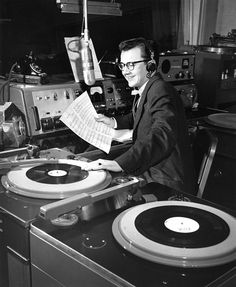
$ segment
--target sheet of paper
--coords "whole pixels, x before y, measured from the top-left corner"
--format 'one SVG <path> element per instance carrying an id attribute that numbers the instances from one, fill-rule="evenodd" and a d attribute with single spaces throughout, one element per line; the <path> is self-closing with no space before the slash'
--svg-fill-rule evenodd
<path id="1" fill-rule="evenodd" d="M 98 115 L 91 101 L 87 92 L 84 92 L 69 105 L 60 118 L 61 121 L 67 126 L 76 134 L 84 140 L 96 147 L 108 153 L 109 153 L 111 146 L 112 139 L 114 134 L 114 129 L 113 129 L 102 123 L 96 121 L 95 119 Z"/>

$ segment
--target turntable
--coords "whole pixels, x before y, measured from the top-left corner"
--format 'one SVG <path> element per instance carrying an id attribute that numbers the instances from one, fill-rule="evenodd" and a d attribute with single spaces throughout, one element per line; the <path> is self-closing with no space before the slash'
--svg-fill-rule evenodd
<path id="1" fill-rule="evenodd" d="M 160 201 L 143 204 L 139 202 L 131 202 L 125 205 L 123 199 L 124 194 L 127 203 L 127 194 L 136 190 L 141 184 L 138 179 L 128 176 L 114 175 L 105 171 L 99 172 L 84 172 L 83 167 L 83 160 L 67 160 L 61 159 L 53 161 L 38 159 L 32 161 L 28 160 L 21 165 L 13 166 L 10 170 L 2 179 L 3 186 L 0 195 L 1 208 L 4 212 L 3 225 L 3 230 L 7 256 L 11 258 L 14 253 L 14 259 L 8 261 L 8 268 L 6 274 L 24 269 L 22 281 L 26 283 L 29 281 L 32 287 L 45 286 L 50 283 L 54 286 L 56 281 L 60 286 L 78 286 L 78 282 L 83 282 L 83 287 L 102 286 L 144 286 L 155 287 L 162 286 L 175 287 L 204 286 L 235 266 L 236 260 L 235 228 L 236 224 L 235 218 L 225 211 L 219 209 L 214 205 L 191 196 L 167 189 L 164 194 L 158 194 L 156 183 L 147 187 L 146 192 L 155 194 Z M 58 226 L 52 218 L 78 209 L 80 217 L 70 226 Z M 116 197 L 120 200 L 112 201 L 112 207 L 107 199 Z M 60 268 L 54 262 L 60 262 Z M 96 210 L 98 205 L 102 212 Z M 88 215 L 92 210 L 93 216 Z M 60 272 L 63 268 L 67 272 Z"/>
<path id="2" fill-rule="evenodd" d="M 29 237 L 30 225 L 40 216 L 46 219 L 53 219 L 54 226 L 71 226 L 79 220 L 87 220 L 113 210 L 115 210 L 129 203 L 128 198 L 136 189 L 142 183 L 138 178 L 121 174 L 114 175 L 106 171 L 87 171 L 83 170 L 83 166 L 88 159 L 81 157 L 77 160 L 65 159 L 29 159 L 10 162 L 5 161 L 1 163 L 4 168 L 4 174 L 1 179 L 0 192 L 0 226 L 4 239 L 0 247 L 0 266 L 5 266 L 3 271 L 0 268 L 0 279 L 4 281 L 3 286 L 8 286 L 7 280 L 12 280 L 6 277 L 13 272 L 18 274 L 17 282 L 24 282 L 24 286 L 29 286 L 31 278 L 30 255 L 30 244 Z M 13 255 L 14 253 L 14 260 L 7 259 Z M 5 173 L 6 167 L 9 170 Z M 61 219 L 57 219 L 64 215 Z"/>
<path id="3" fill-rule="evenodd" d="M 129 208 L 124 208 L 96 217 L 89 221 L 78 222 L 72 228 L 64 230 L 58 228 L 49 221 L 40 219 L 32 223 L 30 235 L 31 241 L 32 269 L 32 277 L 33 287 L 38 286 L 37 282 L 43 283 L 43 280 L 54 280 L 64 286 L 75 286 L 82 281 L 84 287 L 101 286 L 137 286 L 160 287 L 164 286 L 173 287 L 202 287 L 211 282 L 236 265 L 236 253 L 235 232 L 236 220 L 234 216 L 201 199 L 171 190 L 167 190 L 165 195 L 159 194 L 155 188 L 159 186 L 153 183 L 149 191 L 155 193 L 160 201 L 136 205 Z M 53 264 L 60 260 L 61 268 L 65 268 L 67 272 L 60 273 Z M 187 197 L 192 201 L 179 201 L 175 199 Z M 51 256 L 46 258 L 42 255 L 50 252 Z"/>
<path id="4" fill-rule="evenodd" d="M 100 171 L 86 171 L 82 169 L 85 162 L 76 160 L 60 159 L 54 162 L 50 160 L 39 160 L 37 164 L 37 160 L 25 162 L 21 165 L 12 168 L 6 175 L 2 177 L 2 185 L 8 190 L 17 194 L 34 198 L 55 199 L 61 199 L 72 196 L 79 193 L 86 192 L 93 192 L 106 188 L 111 182 L 111 175 L 107 172 L 102 170 Z"/>
<path id="5" fill-rule="evenodd" d="M 114 221 L 112 229 L 115 238 L 124 249 L 144 259 L 163 264 L 180 267 L 202 267 L 220 265 L 232 261 L 236 259 L 236 228 L 236 219 L 225 212 L 209 206 L 201 204 L 189 202 L 161 201 L 137 206 L 121 213 Z"/>

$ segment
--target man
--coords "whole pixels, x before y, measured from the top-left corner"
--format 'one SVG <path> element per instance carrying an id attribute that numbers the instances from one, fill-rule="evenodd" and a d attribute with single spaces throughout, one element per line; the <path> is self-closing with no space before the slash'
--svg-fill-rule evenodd
<path id="1" fill-rule="evenodd" d="M 124 137 L 123 133 L 128 131 L 132 138 L 133 144 L 128 150 L 113 160 L 99 159 L 88 164 L 86 170 L 95 170 L 104 169 L 115 172 L 119 172 L 123 171 L 128 174 L 143 177 L 147 183 L 156 182 L 182 192 L 188 188 L 185 181 L 185 171 L 192 167 L 185 167 L 185 161 L 189 155 L 188 138 L 183 106 L 181 100 L 172 86 L 162 80 L 160 76 L 157 72 L 158 58 L 158 54 L 155 50 L 155 43 L 142 38 L 136 38 L 119 43 L 119 48 L 121 53 L 118 65 L 129 86 L 138 91 L 140 98 L 136 104 L 137 108 L 136 112 L 114 118 L 110 118 L 100 115 L 96 120 L 115 128 L 115 135 L 114 139 Z"/>

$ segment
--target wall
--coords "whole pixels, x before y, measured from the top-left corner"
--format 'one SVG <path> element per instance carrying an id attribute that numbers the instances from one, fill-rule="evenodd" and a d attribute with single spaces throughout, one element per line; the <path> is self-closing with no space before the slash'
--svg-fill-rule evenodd
<path id="1" fill-rule="evenodd" d="M 210 43 L 209 40 L 210 36 L 214 33 L 220 34 L 222 36 L 227 35 L 232 29 L 236 29 L 236 0 L 181 0 L 181 15 L 180 19 L 182 22 L 183 39 L 179 39 L 179 46 L 184 44 L 197 45 L 206 45 Z"/>
<path id="2" fill-rule="evenodd" d="M 216 30 L 215 32 L 221 35 L 227 35 L 229 31 L 230 33 L 231 31 L 231 29 L 236 29 L 236 1 L 234 0 L 218 0 L 218 12 L 216 26 Z"/>

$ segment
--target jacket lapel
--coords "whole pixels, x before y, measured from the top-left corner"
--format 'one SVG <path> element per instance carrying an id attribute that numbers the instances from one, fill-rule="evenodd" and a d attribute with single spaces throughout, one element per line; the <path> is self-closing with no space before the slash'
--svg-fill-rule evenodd
<path id="1" fill-rule="evenodd" d="M 144 102 L 146 101 L 147 93 L 149 89 L 152 84 L 157 78 L 156 76 L 153 76 L 148 82 L 142 94 L 140 102 L 134 119 L 134 123 L 133 130 L 135 130 L 141 118 L 142 113 L 144 106 Z"/>

